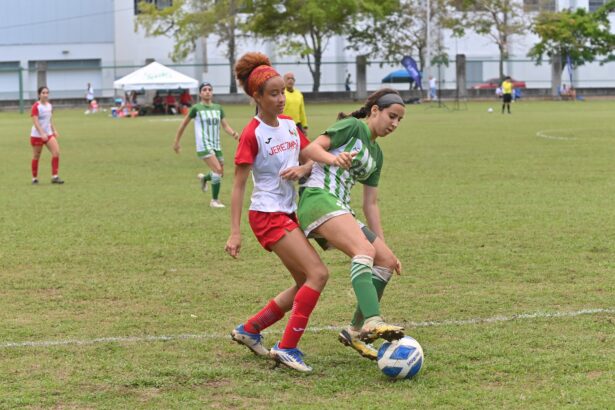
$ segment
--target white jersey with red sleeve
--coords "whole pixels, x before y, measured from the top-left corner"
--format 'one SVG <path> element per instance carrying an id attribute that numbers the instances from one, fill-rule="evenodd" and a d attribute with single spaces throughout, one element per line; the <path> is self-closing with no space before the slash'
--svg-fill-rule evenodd
<path id="1" fill-rule="evenodd" d="M 294 181 L 282 179 L 280 173 L 287 168 L 299 165 L 299 152 L 309 144 L 309 140 L 298 130 L 293 120 L 289 117 L 282 115 L 278 116 L 279 125 L 275 127 L 269 126 L 256 117 L 245 127 L 242 133 L 235 157 L 235 165 L 251 164 L 253 177 L 254 187 L 251 199 L 250 210 L 265 212 L 276 212 L 293 213 L 296 209 L 296 194 Z"/>
<path id="2" fill-rule="evenodd" d="M 47 135 L 45 136 L 49 136 L 53 134 L 53 131 L 51 126 L 52 108 L 52 104 L 50 103 L 43 104 L 38 101 L 33 104 L 31 111 L 31 117 L 37 116 L 40 125 Z M 42 137 L 39 134 L 38 130 L 33 124 L 31 131 L 31 137 L 38 138 Z"/>

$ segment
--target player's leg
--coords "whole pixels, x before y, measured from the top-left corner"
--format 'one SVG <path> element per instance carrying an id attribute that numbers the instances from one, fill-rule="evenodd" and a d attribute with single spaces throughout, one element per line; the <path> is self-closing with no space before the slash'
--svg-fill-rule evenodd
<path id="1" fill-rule="evenodd" d="M 38 174 L 39 162 L 43 147 L 42 143 L 38 144 L 38 139 L 33 139 L 31 143 L 33 154 L 31 162 L 32 182 L 34 185 L 38 184 Z"/>
<path id="2" fill-rule="evenodd" d="M 57 184 L 63 184 L 64 182 L 59 176 L 60 147 L 58 142 L 56 138 L 50 138 L 45 145 L 50 152 L 52 157 L 51 161 L 52 175 L 52 183 Z"/>
<path id="3" fill-rule="evenodd" d="M 223 173 L 223 167 L 217 155 L 216 151 L 212 150 L 202 158 L 211 170 L 208 174 L 202 176 L 202 184 L 203 190 L 205 190 L 206 184 L 211 181 L 212 189 L 212 199 L 209 206 L 216 208 L 224 208 L 224 206 L 218 199 Z"/>
<path id="4" fill-rule="evenodd" d="M 318 301 L 319 297 L 325 286 L 328 279 L 328 271 L 316 252 L 306 239 L 301 230 L 297 228 L 288 233 L 271 248 L 275 252 L 293 276 L 298 286 L 305 277 L 305 282 L 300 286 L 294 298 L 291 314 L 281 340 L 271 350 L 271 356 L 277 361 L 298 371 L 308 372 L 312 370 L 302 359 L 303 354 L 297 346 L 308 324 L 309 318 Z"/>
<path id="5" fill-rule="evenodd" d="M 365 341 L 370 342 L 378 338 L 393 340 L 403 337 L 403 328 L 385 323 L 381 316 L 377 290 L 372 280 L 372 271 L 376 250 L 363 233 L 355 218 L 351 214 L 347 213 L 329 219 L 313 231 L 323 237 L 333 246 L 352 258 L 351 267 L 351 282 L 361 311 L 366 320 L 361 330 L 361 338 Z"/>
<path id="6" fill-rule="evenodd" d="M 372 244 L 376 250 L 376 255 L 374 259 L 374 265 L 372 269 L 372 281 L 377 292 L 379 302 L 380 302 L 385 289 L 392 276 L 392 273 L 396 266 L 397 262 L 397 258 L 382 239 L 378 238 L 369 228 L 363 225 L 362 229 L 366 237 Z M 337 339 L 345 345 L 353 348 L 364 357 L 373 360 L 377 360 L 377 350 L 371 345 L 360 340 L 360 331 L 364 323 L 364 318 L 359 306 L 357 306 L 349 327 L 341 331 Z"/>

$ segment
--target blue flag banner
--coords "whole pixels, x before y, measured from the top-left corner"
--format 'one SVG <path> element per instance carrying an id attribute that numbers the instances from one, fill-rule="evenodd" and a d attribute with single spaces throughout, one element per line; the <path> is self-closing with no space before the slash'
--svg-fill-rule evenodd
<path id="1" fill-rule="evenodd" d="M 422 91 L 422 85 L 421 74 L 419 70 L 416 62 L 413 58 L 409 56 L 402 57 L 401 63 L 408 72 L 415 83 Z"/>
<path id="2" fill-rule="evenodd" d="M 571 60 L 570 55 L 567 55 L 566 60 L 566 65 L 568 70 L 571 86 L 573 83 L 573 68 Z"/>

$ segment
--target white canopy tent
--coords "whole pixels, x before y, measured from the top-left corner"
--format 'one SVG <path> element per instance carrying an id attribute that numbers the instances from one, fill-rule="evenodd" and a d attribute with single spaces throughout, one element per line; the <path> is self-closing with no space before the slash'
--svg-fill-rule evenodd
<path id="1" fill-rule="evenodd" d="M 114 88 L 126 91 L 139 90 L 153 90 L 176 89 L 180 88 L 185 89 L 196 89 L 198 86 L 198 81 L 192 78 L 156 62 L 153 62 L 148 65 L 137 70 L 115 81 L 114 82 Z"/>

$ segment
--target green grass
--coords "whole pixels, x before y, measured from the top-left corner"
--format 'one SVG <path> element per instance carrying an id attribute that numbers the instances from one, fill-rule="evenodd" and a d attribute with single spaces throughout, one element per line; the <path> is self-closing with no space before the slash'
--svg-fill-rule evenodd
<path id="1" fill-rule="evenodd" d="M 301 345 L 315 371 L 310 375 L 297 375 L 252 355 L 226 337 L 229 331 L 292 281 L 276 258 L 260 249 L 243 218 L 244 246 L 240 260 L 234 261 L 222 251 L 229 231 L 229 211 L 208 208 L 209 194 L 201 194 L 196 174 L 205 168 L 195 156 L 192 129 L 184 135 L 182 155 L 175 155 L 170 147 L 179 119 L 156 117 L 112 119 L 103 114 L 85 117 L 81 111 L 57 111 L 53 117 L 61 135 L 63 187 L 49 184 L 50 153 L 44 152 L 40 169 L 41 186 L 30 186 L 29 116 L 0 112 L 3 179 L 0 198 L 0 408 L 456 408 L 615 408 L 615 275 L 613 222 L 615 218 L 615 101 L 590 101 L 581 103 L 525 102 L 513 104 L 513 115 L 501 115 L 496 104 L 477 103 L 460 112 L 410 105 L 399 131 L 381 141 L 386 160 L 379 197 L 387 241 L 404 263 L 404 273 L 388 287 L 382 310 L 389 321 L 407 324 L 407 332 L 422 342 L 427 363 L 416 380 L 396 383 L 386 380 L 374 365 L 338 343 L 333 329 L 306 333 Z M 354 309 L 354 297 L 349 287 L 349 260 L 335 251 L 321 254 L 332 275 L 309 324 L 315 328 L 345 325 Z M 337 111 L 355 109 L 356 105 L 309 105 L 310 137 L 331 123 Z M 603 309 L 607 312 L 557 317 L 543 316 L 473 323 L 467 320 L 543 312 L 575 312 L 585 309 Z M 235 141 L 225 135 L 226 174 L 220 197 L 229 204 Z M 248 122 L 253 107 L 226 106 L 227 118 L 237 130 Z M 174 337 L 167 341 L 92 341 L 97 338 L 163 336 Z M 9 343 L 61 341 L 80 340 L 90 343 L 10 347 Z M 284 324 L 279 322 L 266 337 L 269 345 L 279 338 Z M 359 209 L 361 193 L 357 186 L 353 196 Z M 497 112 L 486 113 L 490 104 Z"/>

